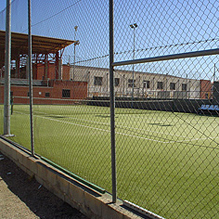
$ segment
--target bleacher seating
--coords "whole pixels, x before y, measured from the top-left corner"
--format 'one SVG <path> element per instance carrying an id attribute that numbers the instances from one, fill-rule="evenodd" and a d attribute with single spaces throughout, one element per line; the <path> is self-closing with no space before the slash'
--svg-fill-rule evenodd
<path id="1" fill-rule="evenodd" d="M 198 112 L 201 114 L 203 114 L 208 113 L 213 114 L 217 113 L 215 114 L 219 115 L 219 106 L 217 105 L 203 105 L 205 104 L 201 105 L 202 106 L 198 108 Z"/>

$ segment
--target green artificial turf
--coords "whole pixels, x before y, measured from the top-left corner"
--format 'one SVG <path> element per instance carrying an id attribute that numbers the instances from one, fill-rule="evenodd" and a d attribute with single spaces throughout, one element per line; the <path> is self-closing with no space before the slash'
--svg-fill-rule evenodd
<path id="1" fill-rule="evenodd" d="M 132 202 L 140 206 L 167 218 L 218 218 L 218 197 L 219 169 L 218 165 L 219 139 L 219 118 L 215 117 L 192 114 L 157 111 L 117 108 L 115 116 L 116 135 L 117 181 L 118 197 Z M 33 107 L 34 117 L 34 144 L 36 153 L 43 156 L 83 178 L 111 192 L 111 153 L 110 130 L 110 109 L 105 107 L 88 106 L 84 105 L 62 106 L 55 105 L 51 106 L 43 105 L 37 105 Z M 29 107 L 24 105 L 14 105 L 14 113 L 11 117 L 11 133 L 15 134 L 14 141 L 30 149 Z M 0 109 L 0 121 L 3 125 L 3 105 Z"/>

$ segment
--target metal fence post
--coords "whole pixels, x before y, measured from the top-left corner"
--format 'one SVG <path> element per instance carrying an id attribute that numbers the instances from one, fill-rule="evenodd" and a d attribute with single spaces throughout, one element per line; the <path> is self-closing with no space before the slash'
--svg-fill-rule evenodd
<path id="1" fill-rule="evenodd" d="M 112 64 L 114 61 L 114 35 L 113 30 L 114 26 L 113 21 L 113 0 L 109 0 L 109 34 L 110 40 L 109 38 L 110 60 L 110 100 L 111 120 L 111 156 L 112 176 L 112 202 L 115 203 L 117 198 L 117 188 L 116 169 L 116 161 L 115 134 L 115 105 L 114 86 L 114 68 Z"/>
<path id="2" fill-rule="evenodd" d="M 31 153 L 33 157 L 34 155 L 34 141 L 33 124 L 33 91 L 32 74 L 32 43 L 31 26 L 31 0 L 28 0 L 28 61 L 29 79 L 29 89 L 30 107 L 30 125 L 31 149 Z"/>
<path id="3" fill-rule="evenodd" d="M 11 0 L 7 0 L 6 11 L 6 26 L 5 45 L 5 51 L 6 49 L 5 57 L 5 67 L 4 86 L 4 135 L 6 136 L 10 136 L 10 81 L 11 63 Z"/>

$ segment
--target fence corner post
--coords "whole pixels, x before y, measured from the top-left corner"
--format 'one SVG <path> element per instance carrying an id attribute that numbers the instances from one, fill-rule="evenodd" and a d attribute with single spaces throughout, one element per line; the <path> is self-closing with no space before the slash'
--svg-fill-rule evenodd
<path id="1" fill-rule="evenodd" d="M 109 38 L 110 66 L 109 65 L 110 71 L 110 108 L 111 128 L 111 157 L 112 177 L 112 202 L 115 203 L 117 199 L 117 187 L 116 168 L 116 159 L 115 130 L 115 104 L 114 85 L 114 69 L 113 65 L 114 59 L 114 35 L 113 31 L 114 26 L 113 11 L 113 0 L 109 0 Z"/>

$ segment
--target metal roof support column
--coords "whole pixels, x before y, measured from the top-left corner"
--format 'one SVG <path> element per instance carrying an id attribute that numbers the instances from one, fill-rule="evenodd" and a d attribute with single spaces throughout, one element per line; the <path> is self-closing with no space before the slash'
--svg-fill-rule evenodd
<path id="1" fill-rule="evenodd" d="M 59 78 L 59 51 L 56 51 L 55 60 L 55 79 L 58 80 Z"/>
<path id="2" fill-rule="evenodd" d="M 62 79 L 62 59 L 60 57 L 59 62 L 59 79 Z"/>
<path id="3" fill-rule="evenodd" d="M 16 59 L 16 78 L 20 78 L 20 56 L 19 53 Z"/>
<path id="4" fill-rule="evenodd" d="M 44 80 L 47 81 L 48 77 L 48 54 L 45 54 L 45 59 L 44 64 L 45 62 L 44 69 Z"/>

